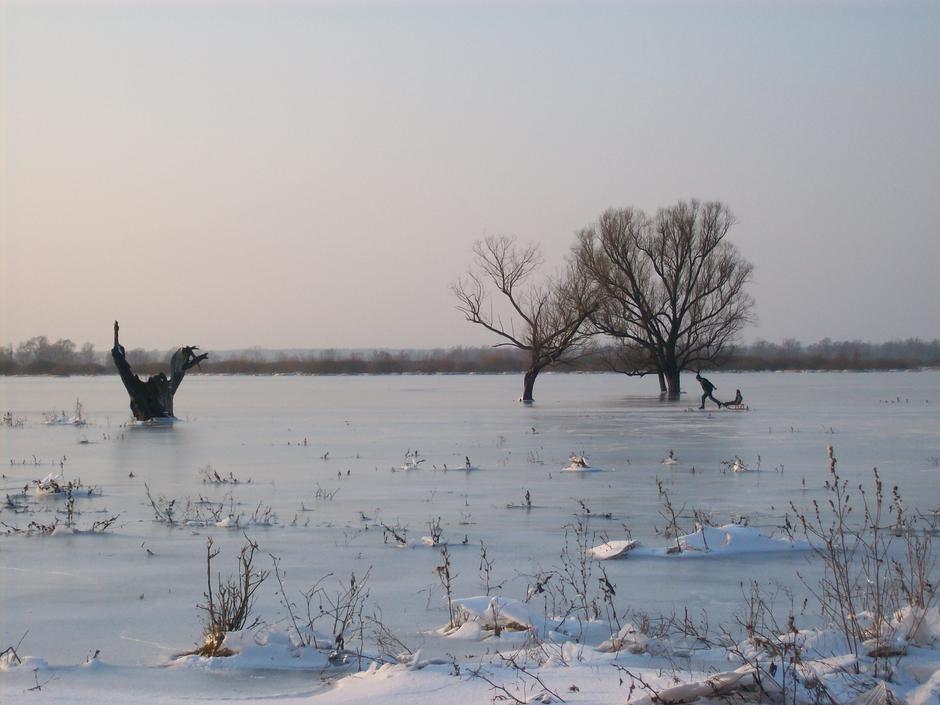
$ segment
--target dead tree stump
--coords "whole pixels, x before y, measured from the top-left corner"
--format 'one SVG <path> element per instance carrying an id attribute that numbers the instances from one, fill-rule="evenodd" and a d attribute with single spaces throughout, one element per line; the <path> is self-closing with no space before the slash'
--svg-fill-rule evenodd
<path id="1" fill-rule="evenodd" d="M 114 321 L 114 346 L 112 350 L 112 358 L 130 398 L 130 408 L 136 420 L 147 421 L 157 418 L 174 418 L 173 398 L 187 371 L 209 357 L 208 353 L 196 354 L 198 347 L 194 346 L 181 347 L 172 355 L 170 363 L 171 373 L 170 379 L 161 372 L 148 378 L 146 382 L 142 381 L 132 370 L 126 359 L 125 349 L 119 342 L 119 323 Z"/>

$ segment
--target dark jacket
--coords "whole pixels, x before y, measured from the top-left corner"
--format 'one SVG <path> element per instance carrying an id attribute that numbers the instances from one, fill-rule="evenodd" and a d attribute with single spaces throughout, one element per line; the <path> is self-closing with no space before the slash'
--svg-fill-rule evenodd
<path id="1" fill-rule="evenodd" d="M 709 381 L 709 380 L 703 377 L 699 377 L 698 380 L 703 390 L 707 394 L 711 394 L 713 390 L 718 388 Z"/>

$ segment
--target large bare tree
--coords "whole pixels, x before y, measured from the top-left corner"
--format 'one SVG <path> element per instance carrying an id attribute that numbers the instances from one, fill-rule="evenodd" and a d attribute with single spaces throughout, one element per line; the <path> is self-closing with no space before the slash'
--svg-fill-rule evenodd
<path id="1" fill-rule="evenodd" d="M 754 268 L 725 237 L 736 222 L 729 208 L 721 202 L 700 202 L 693 200 L 659 210 L 654 219 L 637 209 L 611 209 L 602 214 L 596 223 L 580 231 L 574 253 L 580 270 L 597 286 L 599 303 L 589 318 L 596 332 L 616 337 L 631 351 L 636 375 L 655 370 L 664 378 L 669 399 L 679 398 L 681 371 L 710 366 L 720 361 L 735 337 L 752 316 L 753 300 L 745 289 Z"/>
<path id="2" fill-rule="evenodd" d="M 529 365 L 524 377 L 523 401 L 531 403 L 536 376 L 545 368 L 572 361 L 581 355 L 588 336 L 582 328 L 589 311 L 587 281 L 578 268 L 570 264 L 561 276 L 537 280 L 537 272 L 543 261 L 538 247 L 534 245 L 520 246 L 513 237 L 491 236 L 474 244 L 474 263 L 464 277 L 451 287 L 459 302 L 458 307 L 468 321 L 482 326 L 503 339 L 493 347 L 511 346 L 529 353 Z M 503 300 L 494 303 L 494 294 Z"/>

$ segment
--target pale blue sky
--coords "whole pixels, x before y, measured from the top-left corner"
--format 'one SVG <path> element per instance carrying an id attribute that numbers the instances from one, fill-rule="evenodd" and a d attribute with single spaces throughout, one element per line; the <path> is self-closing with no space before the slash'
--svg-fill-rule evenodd
<path id="1" fill-rule="evenodd" d="M 940 335 L 940 3 L 622 3 L 422 4 L 216 3 L 2 3 L 0 21 L 0 342 L 15 342 L 39 333 L 108 345 L 110 320 L 121 318 L 128 344 L 162 348 L 189 340 L 205 347 L 421 347 L 487 343 L 491 338 L 462 321 L 447 287 L 468 265 L 472 242 L 490 232 L 541 242 L 550 266 L 559 266 L 576 232 L 609 206 L 659 207 L 689 197 L 725 200 L 740 219 L 730 237 L 757 267 L 753 286 L 760 321 L 745 338 L 887 338 Z"/>

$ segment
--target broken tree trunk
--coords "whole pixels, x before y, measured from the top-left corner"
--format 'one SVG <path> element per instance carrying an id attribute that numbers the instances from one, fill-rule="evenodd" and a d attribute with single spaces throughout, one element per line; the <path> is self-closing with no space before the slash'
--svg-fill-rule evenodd
<path id="1" fill-rule="evenodd" d="M 130 408 L 136 420 L 147 421 L 157 418 L 174 418 L 173 398 L 187 371 L 208 357 L 208 353 L 196 354 L 198 347 L 190 346 L 179 348 L 172 356 L 170 363 L 172 376 L 168 379 L 163 372 L 149 377 L 145 383 L 134 373 L 126 359 L 125 349 L 119 342 L 119 323 L 114 321 L 114 346 L 112 350 L 112 357 L 130 398 Z"/>

